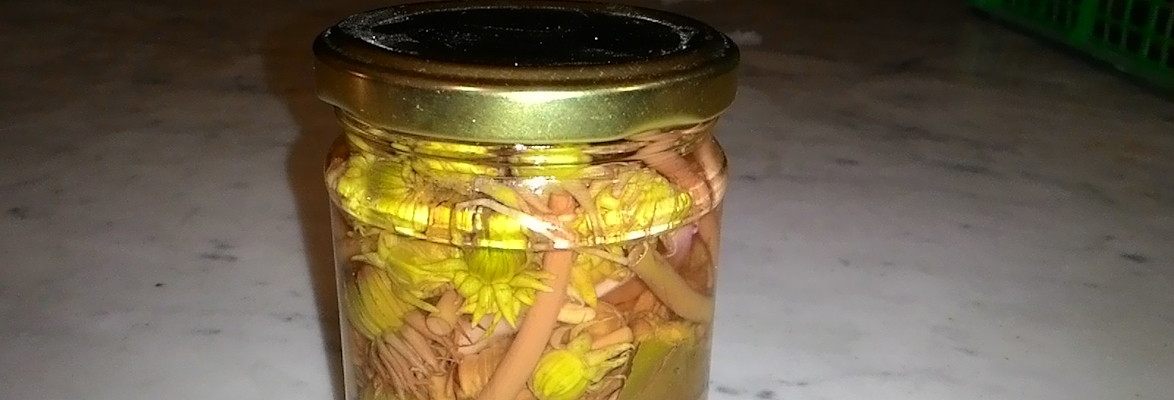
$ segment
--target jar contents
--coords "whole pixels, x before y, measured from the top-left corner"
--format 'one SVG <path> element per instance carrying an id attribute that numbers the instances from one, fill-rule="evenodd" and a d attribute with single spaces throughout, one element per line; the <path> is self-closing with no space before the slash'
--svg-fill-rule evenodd
<path id="1" fill-rule="evenodd" d="M 704 398 L 708 379 L 718 225 L 726 162 L 710 133 L 713 121 L 672 130 L 658 130 L 607 143 L 552 145 L 478 144 L 381 131 L 352 118 L 342 118 L 347 131 L 332 153 L 326 173 L 336 220 L 340 302 L 349 397 L 378 400 L 691 400 Z"/>

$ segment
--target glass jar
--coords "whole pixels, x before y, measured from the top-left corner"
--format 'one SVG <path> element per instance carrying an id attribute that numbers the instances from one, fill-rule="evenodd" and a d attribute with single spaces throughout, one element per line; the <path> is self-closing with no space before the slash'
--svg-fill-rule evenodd
<path id="1" fill-rule="evenodd" d="M 735 96 L 738 50 L 729 38 L 697 20 L 643 8 L 575 2 L 456 1 L 409 4 L 353 15 L 322 33 L 314 43 L 320 98 L 334 106 L 344 132 L 328 156 L 325 176 L 332 202 L 347 399 L 428 400 L 691 400 L 706 398 L 721 204 L 726 182 L 726 159 L 712 133 L 714 124 Z"/>

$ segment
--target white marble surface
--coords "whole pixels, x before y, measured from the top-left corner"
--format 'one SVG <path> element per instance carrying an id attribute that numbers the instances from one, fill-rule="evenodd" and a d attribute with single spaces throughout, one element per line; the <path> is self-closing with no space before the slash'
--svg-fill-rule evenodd
<path id="1" fill-rule="evenodd" d="M 710 399 L 1025 399 L 1107 400 L 1174 399 L 1174 105 L 1102 71 L 971 16 L 956 2 L 777 1 L 643 2 L 694 15 L 747 39 L 742 95 L 723 123 L 722 138 L 734 164 L 725 220 L 717 341 Z M 331 399 L 338 362 L 326 212 L 318 173 L 322 152 L 336 131 L 329 110 L 311 95 L 308 45 L 317 31 L 348 13 L 382 4 L 375 1 L 218 0 L 202 2 L 12 0 L 0 3 L 0 292 L 0 400 L 251 399 Z"/>

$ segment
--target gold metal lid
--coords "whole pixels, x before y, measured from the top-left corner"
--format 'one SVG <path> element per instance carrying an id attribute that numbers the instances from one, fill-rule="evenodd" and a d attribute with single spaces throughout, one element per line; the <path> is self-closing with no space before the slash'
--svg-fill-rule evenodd
<path id="1" fill-rule="evenodd" d="M 729 106 L 735 96 L 738 49 L 728 37 L 700 21 L 667 12 L 629 6 L 569 1 L 496 1 L 468 0 L 417 3 L 390 7 L 352 15 L 320 34 L 314 44 L 316 75 L 320 99 L 375 126 L 400 132 L 466 141 L 527 144 L 610 141 L 643 131 L 699 122 L 717 116 Z"/>

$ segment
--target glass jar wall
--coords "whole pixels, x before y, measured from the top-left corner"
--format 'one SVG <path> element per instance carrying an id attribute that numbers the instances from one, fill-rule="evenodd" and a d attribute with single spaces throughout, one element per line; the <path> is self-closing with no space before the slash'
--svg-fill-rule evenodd
<path id="1" fill-rule="evenodd" d="M 429 139 L 375 129 L 346 117 L 347 132 L 332 153 L 325 175 L 335 209 L 339 280 L 347 366 L 357 398 L 419 400 L 460 399 L 697 399 L 704 389 L 707 375 L 718 230 L 718 213 L 725 176 L 725 160 L 710 132 L 710 123 L 632 136 L 626 139 L 602 144 L 559 146 L 483 145 Z"/>

